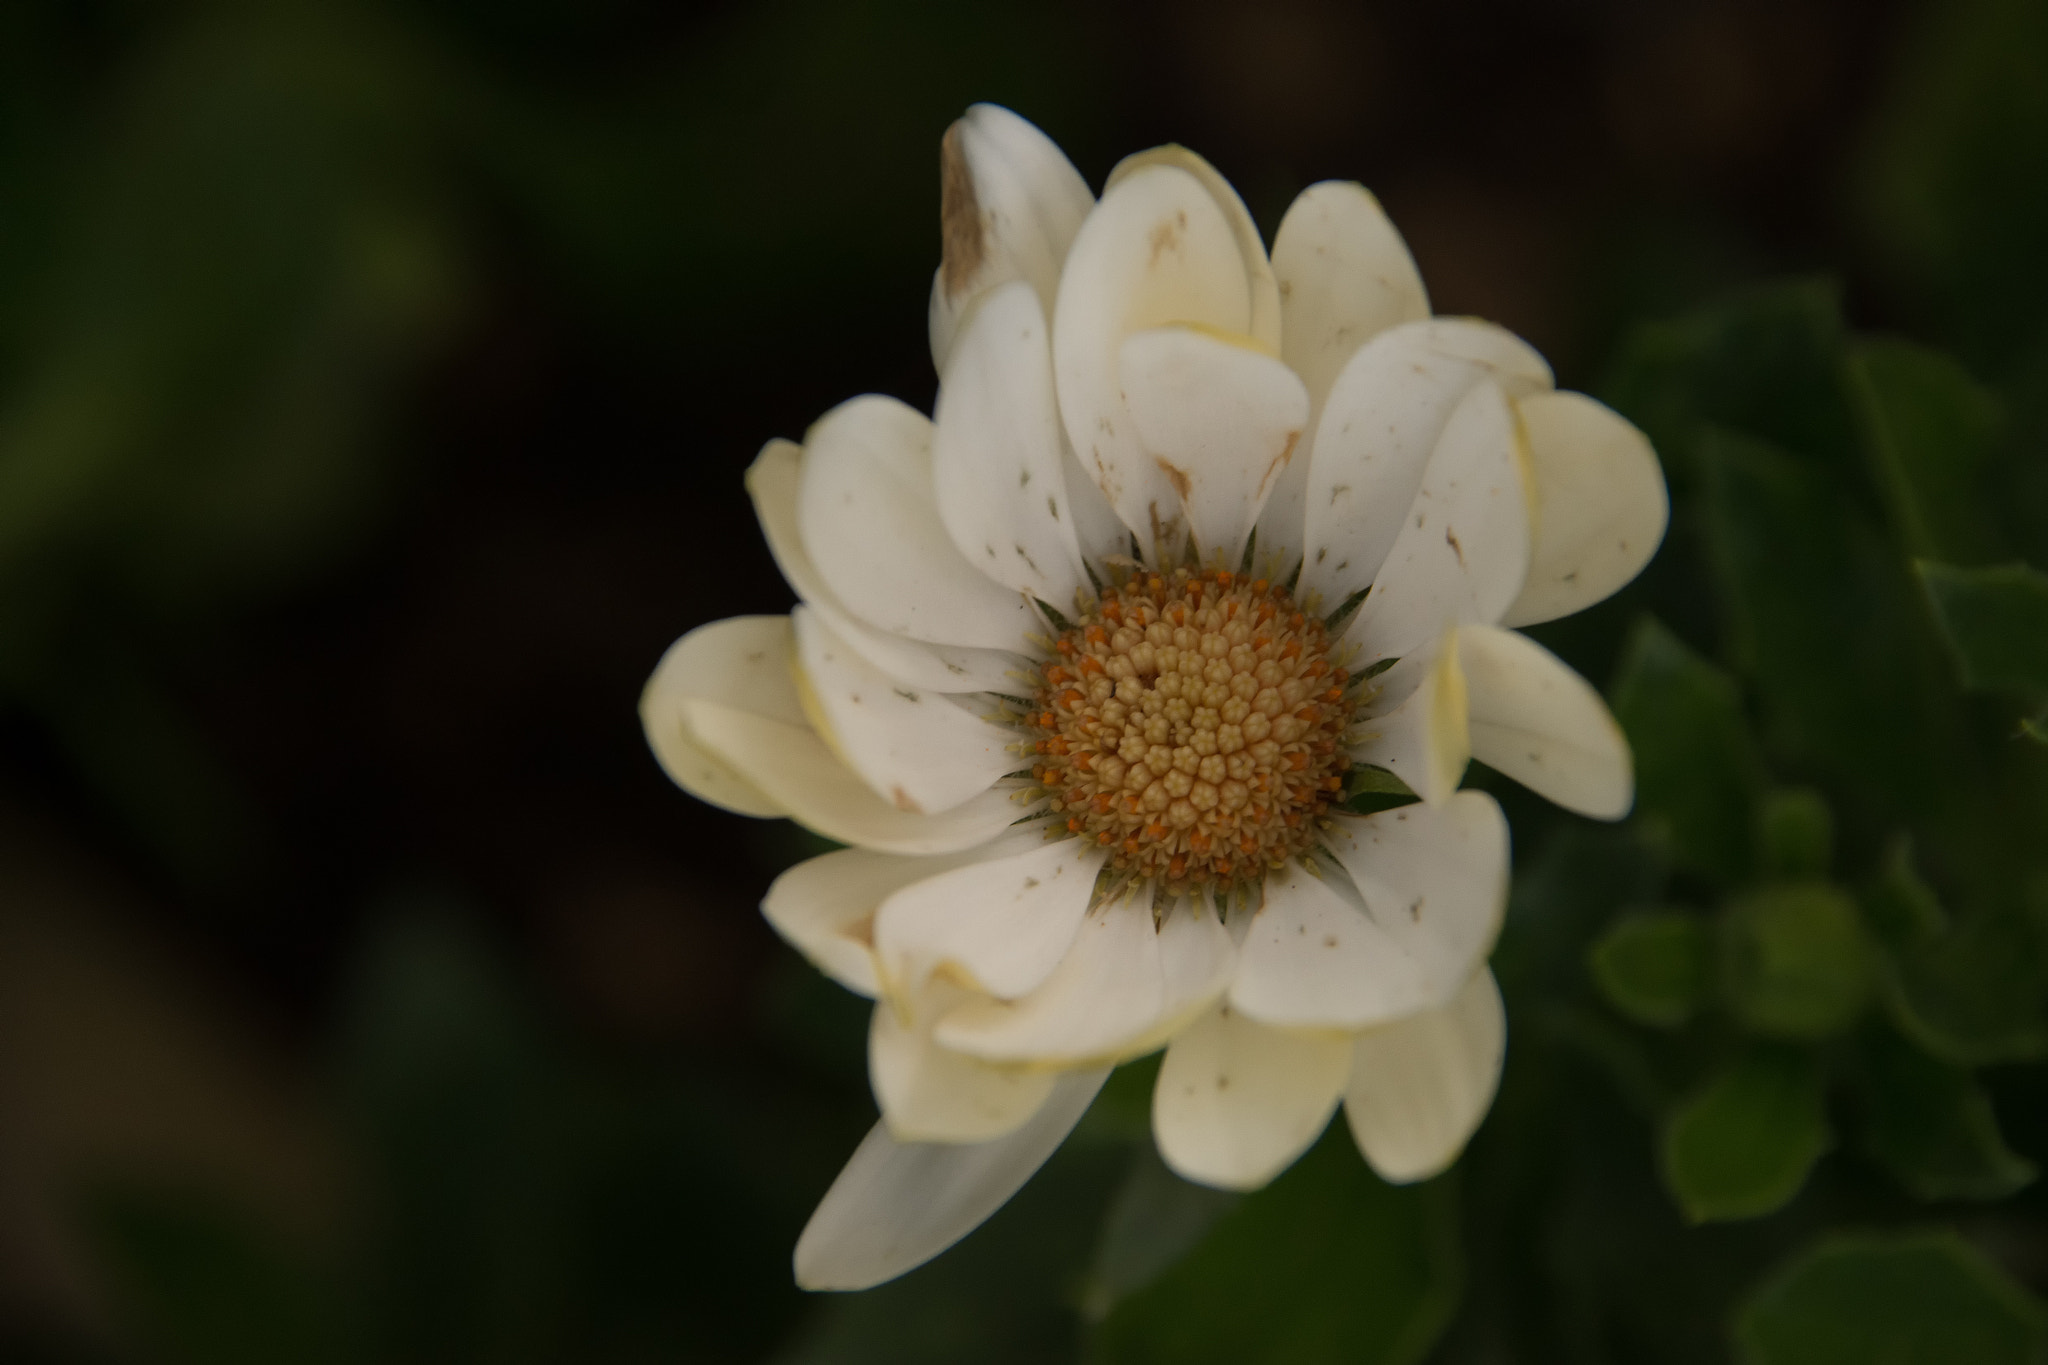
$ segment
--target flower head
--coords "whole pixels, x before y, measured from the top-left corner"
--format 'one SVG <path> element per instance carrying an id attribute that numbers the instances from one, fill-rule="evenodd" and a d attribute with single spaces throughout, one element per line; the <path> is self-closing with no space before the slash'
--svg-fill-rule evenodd
<path id="1" fill-rule="evenodd" d="M 1637 574 L 1662 538 L 1668 506 L 1656 458 L 1637 430 L 1590 398 L 1555 391 L 1542 358 L 1502 328 L 1431 315 L 1409 254 L 1373 198 L 1356 184 L 1313 185 L 1287 212 L 1269 256 L 1239 198 L 1205 161 L 1173 146 L 1119 164 L 1098 202 L 1055 145 L 1015 114 L 984 104 L 954 125 L 942 143 L 944 253 L 929 310 L 941 388 L 932 420 L 887 397 L 857 397 L 822 417 L 802 443 L 770 442 L 747 479 L 766 537 L 800 602 L 790 616 L 720 620 L 685 635 L 662 660 L 641 703 L 650 743 L 676 782 L 740 814 L 790 817 L 849 847 L 800 864 L 773 883 L 763 909 L 781 934 L 845 986 L 875 998 L 869 1067 L 882 1118 L 819 1208 L 797 1249 L 798 1280 L 821 1289 L 873 1285 L 936 1255 L 1002 1204 L 1062 1141 L 1115 1063 L 1165 1047 L 1152 1110 L 1160 1153 L 1184 1177 L 1229 1189 L 1261 1186 L 1311 1143 L 1341 1103 L 1365 1159 L 1388 1180 L 1421 1180 L 1452 1162 L 1489 1106 L 1504 1052 L 1503 1008 L 1486 965 L 1507 895 L 1508 829 L 1492 798 L 1457 786 L 1473 757 L 1575 812 L 1614 819 L 1632 803 L 1630 754 L 1598 694 L 1553 655 L 1513 629 L 1596 603 Z M 1350 797 L 1404 785 L 1418 800 L 1361 816 Z"/>

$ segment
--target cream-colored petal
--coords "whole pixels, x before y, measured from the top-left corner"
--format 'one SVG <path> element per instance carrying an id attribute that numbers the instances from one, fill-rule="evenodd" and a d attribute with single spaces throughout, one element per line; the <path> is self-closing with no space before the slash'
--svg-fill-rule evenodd
<path id="1" fill-rule="evenodd" d="M 1002 998 L 1017 998 L 1038 987 L 1058 965 L 1075 939 L 1107 852 L 1086 840 L 1068 838 L 1029 847 L 936 876 L 898 891 L 882 904 L 875 920 L 875 950 L 891 992 L 921 990 L 927 977 L 941 969 L 977 990 Z"/>
<path id="2" fill-rule="evenodd" d="M 1396 541 L 1345 635 L 1370 658 L 1404 655 L 1456 623 L 1496 621 L 1518 594 L 1526 577 L 1530 550 L 1529 510 L 1520 437 L 1508 399 L 1498 386 L 1484 378 L 1472 386 L 1450 415 Z"/>
<path id="3" fill-rule="evenodd" d="M 1355 1041 L 1351 1076 L 1344 1107 L 1353 1136 L 1366 1160 L 1381 1177 L 1395 1184 L 1428 1179 L 1451 1166 L 1485 1115 L 1497 1089 L 1505 1048 L 1505 1014 L 1493 974 L 1482 968 L 1451 1004 L 1364 1032 Z"/>
<path id="4" fill-rule="evenodd" d="M 921 987 L 907 1009 L 893 1002 L 878 1004 L 872 1015 L 869 1039 L 869 1069 L 871 1085 L 889 1131 L 898 1142 L 979 1143 L 1002 1137 L 1025 1124 L 1050 1095 L 1057 1073 L 987 1063 L 937 1046 L 930 1037 L 933 1023 L 968 993 L 942 980 Z"/>
<path id="5" fill-rule="evenodd" d="M 1032 993 L 1014 1002 L 983 1000 L 963 1006 L 941 1022 L 935 1035 L 943 1045 L 993 1061 L 1019 1062 L 1058 1067 L 1116 1061 L 1152 1050 L 1218 997 L 1228 984 L 1234 952 L 1230 937 L 1211 909 L 1181 903 L 1156 928 L 1150 904 L 1121 901 L 1096 908 L 1083 922 L 1071 948 L 1049 978 Z"/>
<path id="6" fill-rule="evenodd" d="M 1503 625 L 1522 626 L 1566 616 L 1602 600 L 1636 577 L 1659 547 L 1669 519 L 1668 491 L 1656 456 L 1644 434 L 1613 410 L 1581 393 L 1551 392 L 1524 396 L 1516 405 L 1526 439 L 1537 511 L 1531 566 L 1525 586 L 1503 618 Z"/>
<path id="7" fill-rule="evenodd" d="M 1108 1076 L 1107 1069 L 1069 1072 L 1059 1077 L 1045 1103 L 1018 1129 L 993 1141 L 974 1144 L 902 1143 L 890 1136 L 886 1124 L 878 1123 L 858 1148 L 812 1216 L 795 1248 L 794 1267 L 797 1284 L 809 1290 L 859 1290 L 886 1282 L 935 1257 L 973 1230 L 1007 1201 L 1055 1151 L 1087 1109 Z"/>
<path id="8" fill-rule="evenodd" d="M 1427 293 L 1407 247 L 1374 196 L 1356 182 L 1327 181 L 1310 186 L 1293 201 L 1276 234 L 1272 258 L 1279 289 L 1282 319 L 1281 357 L 1300 375 L 1317 410 L 1346 362 L 1371 338 L 1396 325 L 1429 318 Z"/>
<path id="9" fill-rule="evenodd" d="M 1474 320 L 1443 318 L 1397 325 L 1371 339 L 1346 362 L 1329 390 L 1312 437 L 1303 527 L 1306 555 L 1299 588 L 1319 592 L 1330 610 L 1375 580 L 1405 525 L 1428 464 L 1455 408 L 1476 383 L 1490 378 L 1512 397 L 1550 388 L 1551 376 L 1541 357 L 1506 330 Z M 1277 534 L 1268 536 L 1262 523 L 1262 545 L 1280 550 Z"/>
<path id="10" fill-rule="evenodd" d="M 874 950 L 874 923 L 879 906 L 898 890 L 958 868 L 996 857 L 1041 835 L 1026 826 L 1027 833 L 1012 833 L 977 848 L 940 856 L 906 856 L 853 848 L 837 850 L 807 860 L 781 873 L 771 885 L 761 907 L 775 931 L 822 970 L 853 991 L 871 997 L 880 993 Z"/>
<path id="11" fill-rule="evenodd" d="M 1249 292 L 1249 318 L 1243 329 L 1269 354 L 1279 354 L 1282 338 L 1281 302 L 1277 281 L 1254 220 L 1233 186 L 1205 159 L 1185 147 L 1170 144 L 1129 155 L 1112 170 L 1105 184 L 1105 195 L 1123 180 L 1149 167 L 1172 167 L 1191 173 L 1206 189 L 1229 222 L 1241 258 Z"/>
<path id="12" fill-rule="evenodd" d="M 1035 289 L 1045 311 L 1053 307 L 1062 260 L 1094 200 L 1085 181 L 1049 137 L 1012 111 L 991 104 L 976 104 L 951 126 L 941 143 L 943 263 L 935 276 L 929 323 L 935 365 L 944 374 L 960 322 L 986 293 L 1012 281 L 1023 281 Z"/>
<path id="13" fill-rule="evenodd" d="M 786 580 L 801 599 L 827 619 L 837 633 L 877 667 L 909 687 L 942 692 L 1015 691 L 1026 665 L 1018 654 L 967 647 L 926 644 L 871 627 L 855 618 L 837 599 L 805 549 L 797 524 L 797 499 L 801 478 L 802 451 L 795 443 L 779 440 L 768 442 L 749 471 L 746 482 L 769 548 Z"/>
<path id="14" fill-rule="evenodd" d="M 939 515 L 932 469 L 930 420 L 896 399 L 867 394 L 837 406 L 810 428 L 804 450 L 796 507 L 801 541 L 838 600 L 868 625 L 919 640 L 1001 650 L 1023 650 L 1038 620 L 1023 596 L 986 576 L 957 550 Z"/>
<path id="15" fill-rule="evenodd" d="M 933 434 L 933 469 L 939 514 L 958 551 L 999 584 L 1067 610 L 1085 581 L 1062 460 L 1064 441 L 1054 392 L 1049 334 L 1037 295 L 1023 282 L 998 287 L 981 301 L 955 348 L 939 390 Z"/>
<path id="16" fill-rule="evenodd" d="M 998 836 L 1027 811 L 1013 799 L 1013 784 L 1004 783 L 948 811 L 927 815 L 905 811 L 881 799 L 841 763 L 812 729 L 772 720 L 715 703 L 692 700 L 684 703 L 684 717 L 698 743 L 731 766 L 799 823 L 840 842 L 883 852 L 910 854 L 942 854 L 980 845 Z"/>
<path id="17" fill-rule="evenodd" d="M 1633 802 L 1632 756 L 1625 736 L 1599 694 L 1563 661 L 1523 634 L 1495 627 L 1467 626 L 1459 630 L 1458 652 L 1466 674 L 1472 755 L 1566 809 L 1598 819 L 1620 819 Z"/>
<path id="18" fill-rule="evenodd" d="M 1376 679 L 1382 690 L 1362 708 L 1351 752 L 1355 761 L 1394 772 L 1429 805 L 1440 805 L 1453 795 L 1471 757 L 1467 691 L 1455 629 L 1446 631 L 1436 644 L 1410 653 Z"/>
<path id="19" fill-rule="evenodd" d="M 1293 454 L 1307 420 L 1308 396 L 1294 373 L 1278 359 L 1193 328 L 1172 326 L 1137 332 L 1125 339 L 1119 352 L 1124 398 L 1144 450 L 1166 474 L 1179 496 L 1194 543 L 1205 559 L 1219 550 L 1225 563 L 1236 567 L 1261 508 Z"/>
<path id="20" fill-rule="evenodd" d="M 1134 172 L 1108 190 L 1084 223 L 1068 255 L 1053 316 L 1054 364 L 1062 419 L 1076 455 L 1119 516 L 1151 555 L 1157 545 L 1176 546 L 1182 541 L 1178 498 L 1165 474 L 1147 455 L 1123 400 L 1119 358 L 1122 342 L 1130 333 L 1172 323 L 1195 323 L 1233 333 L 1245 333 L 1249 320 L 1249 290 L 1243 262 L 1228 218 L 1197 176 L 1174 166 L 1152 166 Z"/>
<path id="21" fill-rule="evenodd" d="M 1062 433 L 1063 469 L 1078 542 L 1086 560 L 1100 569 L 1112 557 L 1132 558 L 1136 549 L 1132 535 L 1088 471 L 1084 469 Z"/>
<path id="22" fill-rule="evenodd" d="M 876 795 L 905 811 L 934 814 L 958 807 L 1026 763 L 1013 746 L 1020 742 L 1017 734 L 943 694 L 904 687 L 854 651 L 812 607 L 798 606 L 793 612 L 797 667 L 805 708 L 815 730 Z"/>
<path id="23" fill-rule="evenodd" d="M 1171 1040 L 1166 1051 L 1154 1090 L 1152 1116 L 1157 1147 L 1168 1166 L 1187 1180 L 1224 1189 L 1259 1189 L 1297 1158 L 1322 1132 L 1338 1104 L 1351 1070 L 1352 1046 L 1347 1035 L 1295 1033 L 1268 1028 L 1219 1003 Z"/>
<path id="24" fill-rule="evenodd" d="M 1411 805 L 1365 817 L 1339 816 L 1330 822 L 1324 845 L 1361 894 L 1368 915 L 1397 945 L 1425 980 L 1425 998 L 1430 1006 L 1447 1003 L 1484 961 L 1498 936 L 1509 890 L 1509 830 L 1495 799 L 1479 791 L 1459 791 L 1440 807 Z"/>
<path id="25" fill-rule="evenodd" d="M 1437 1004 L 1437 987 L 1399 938 L 1375 920 L 1331 874 L 1319 877 L 1292 862 L 1285 870 L 1267 875 L 1264 903 L 1249 925 L 1228 1002 L 1243 1014 L 1274 1027 L 1353 1031 Z"/>
<path id="26" fill-rule="evenodd" d="M 643 690 L 639 708 L 645 735 L 665 773 L 696 797 L 740 814 L 770 818 L 786 813 L 776 802 L 692 737 L 684 717 L 684 702 L 695 697 L 749 710 L 785 723 L 802 724 L 804 717 L 788 672 L 791 642 L 788 617 L 740 617 L 710 623 L 685 634 L 666 652 Z"/>

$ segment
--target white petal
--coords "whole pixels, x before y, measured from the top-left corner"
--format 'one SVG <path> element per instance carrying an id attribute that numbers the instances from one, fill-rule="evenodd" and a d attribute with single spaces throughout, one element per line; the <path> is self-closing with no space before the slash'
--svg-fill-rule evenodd
<path id="1" fill-rule="evenodd" d="M 1404 655 L 1456 623 L 1496 621 L 1520 592 L 1529 564 L 1529 508 L 1519 433 L 1505 394 L 1488 379 L 1474 385 L 1451 413 L 1405 521 L 1345 637 L 1362 648 L 1368 660 Z"/>
<path id="2" fill-rule="evenodd" d="M 960 806 L 1027 762 L 1011 749 L 1019 736 L 942 695 L 903 687 L 852 650 L 812 607 L 798 606 L 792 614 L 805 710 L 817 732 L 875 794 L 906 811 L 934 814 Z"/>
<path id="3" fill-rule="evenodd" d="M 1166 1051 L 1153 1095 L 1153 1129 L 1161 1156 L 1176 1173 L 1189 1180 L 1225 1189 L 1250 1190 L 1263 1186 L 1302 1153 L 1322 1133 L 1342 1094 L 1351 1069 L 1352 1044 L 1348 1035 L 1291 1033 L 1268 1028 L 1219 1004 L 1173 1038 Z"/>
<path id="4" fill-rule="evenodd" d="M 947 872 L 896 892 L 881 906 L 875 921 L 875 949 L 891 991 L 916 992 L 932 972 L 946 966 L 973 988 L 1004 999 L 1022 996 L 1041 984 L 1065 956 L 1087 911 L 1094 884 L 1108 853 L 1087 840 L 1066 838 Z"/>
<path id="5" fill-rule="evenodd" d="M 899 1009 L 894 1002 L 878 1004 L 872 1015 L 869 1043 L 870 1080 L 890 1134 L 899 1142 L 979 1143 L 998 1138 L 1021 1127 L 1048 1097 L 1057 1078 L 1055 1073 L 992 1065 L 937 1046 L 931 1039 L 932 1023 L 967 993 L 944 982 L 931 982 L 919 993 L 910 1010 Z"/>
<path id="6" fill-rule="evenodd" d="M 1069 253 L 1053 318 L 1054 362 L 1061 416 L 1075 453 L 1124 523 L 1147 549 L 1180 543 L 1179 502 L 1167 477 L 1146 454 L 1123 400 L 1118 355 L 1124 338 L 1132 332 L 1172 323 L 1196 323 L 1242 334 L 1249 323 L 1249 290 L 1244 265 L 1229 220 L 1197 176 L 1173 166 L 1152 166 L 1133 173 L 1107 191 L 1083 225 Z"/>
<path id="7" fill-rule="evenodd" d="M 1453 795 L 1471 757 L 1467 691 L 1455 630 L 1447 630 L 1436 645 L 1412 652 L 1374 680 L 1382 690 L 1364 706 L 1356 729 L 1362 736 L 1350 750 L 1355 761 L 1392 771 L 1428 804 L 1440 805 Z"/>
<path id="8" fill-rule="evenodd" d="M 944 1045 L 991 1060 L 1067 1066 L 1119 1060 L 1154 1049 L 1222 993 L 1229 980 L 1234 953 L 1230 937 L 1211 909 L 1179 905 L 1155 928 L 1150 904 L 1121 901 L 1096 908 L 1084 921 L 1071 948 L 1050 977 L 1035 991 L 1016 1002 L 982 1001 L 964 1006 L 942 1021 L 935 1035 Z"/>
<path id="9" fill-rule="evenodd" d="M 1490 1106 L 1498 1084 L 1505 1048 L 1505 1015 L 1491 971 L 1480 970 L 1452 1004 L 1365 1032 L 1357 1038 L 1344 1113 L 1364 1158 L 1382 1178 L 1398 1184 L 1419 1181 L 1438 1174 L 1455 1160 Z"/>
<path id="10" fill-rule="evenodd" d="M 1308 187 L 1293 201 L 1276 234 L 1272 258 L 1280 294 L 1282 317 L 1282 357 L 1301 377 L 1318 408 L 1344 364 L 1369 339 L 1390 327 L 1430 317 L 1426 292 L 1407 247 L 1373 195 L 1356 182 L 1327 181 Z"/>
<path id="11" fill-rule="evenodd" d="M 993 856 L 1007 845 L 1007 837 L 982 847 L 942 856 L 918 857 L 879 853 L 864 849 L 841 849 L 806 860 L 778 875 L 761 904 L 765 916 L 778 933 L 822 970 L 848 988 L 870 997 L 880 994 L 873 946 L 875 916 L 883 901 L 902 888 Z"/>
<path id="12" fill-rule="evenodd" d="M 1629 812 L 1633 799 L 1632 757 L 1625 736 L 1598 693 L 1564 662 L 1525 635 L 1494 627 L 1468 626 L 1459 630 L 1458 652 L 1466 674 L 1472 755 L 1566 809 L 1599 819 L 1617 819 Z"/>
<path id="13" fill-rule="evenodd" d="M 1011 283 L 989 294 L 977 307 L 949 361 L 938 396 L 933 435 L 933 469 L 938 510 L 957 550 L 996 582 L 1067 611 L 1084 579 L 1062 458 L 1064 439 L 1054 393 L 1049 334 L 1037 296 L 1024 283 Z"/>
<path id="14" fill-rule="evenodd" d="M 1371 918 L 1397 944 L 1424 979 L 1428 1005 L 1447 1004 L 1486 959 L 1498 935 L 1508 895 L 1509 830 L 1494 798 L 1478 791 L 1460 791 L 1439 808 L 1416 804 L 1364 817 L 1338 816 L 1326 835 L 1326 849 L 1351 878 Z"/>
<path id="15" fill-rule="evenodd" d="M 840 842 L 888 853 L 941 854 L 972 847 L 994 839 L 1026 812 L 1012 799 L 1011 784 L 1000 785 L 947 812 L 929 815 L 907 812 L 881 799 L 837 759 L 814 731 L 713 703 L 691 700 L 684 704 L 685 719 L 698 743 L 729 764 L 799 823 Z"/>
<path id="16" fill-rule="evenodd" d="M 802 449 L 790 441 L 770 441 L 748 472 L 746 482 L 768 545 L 783 575 L 800 598 L 829 621 L 837 633 L 877 667 L 908 686 L 942 692 L 1013 691 L 1024 662 L 1017 654 L 965 647 L 924 644 L 868 626 L 849 613 L 826 584 L 804 547 L 797 525 L 797 497 L 801 479 Z"/>
<path id="17" fill-rule="evenodd" d="M 1131 533 L 1109 503 L 1106 496 L 1088 471 L 1084 469 L 1063 433 L 1063 468 L 1068 498 L 1080 547 L 1088 562 L 1101 566 L 1112 556 L 1133 557 L 1134 546 Z"/>
<path id="18" fill-rule="evenodd" d="M 1517 403 L 1529 455 L 1537 514 L 1529 580 L 1502 621 L 1516 627 L 1569 615 L 1606 598 L 1636 576 L 1660 545 L 1669 519 L 1668 494 L 1659 463 L 1646 437 L 1623 417 L 1597 401 L 1572 391 L 1528 395 Z"/>
<path id="19" fill-rule="evenodd" d="M 942 198 L 942 241 L 945 261 L 935 276 L 930 318 L 931 341 L 936 367 L 944 373 L 958 322 L 986 292 L 1018 279 L 1032 286 L 1047 311 L 1053 306 L 1062 261 L 1075 234 L 1094 201 L 1085 181 L 1049 137 L 1015 113 L 995 105 L 977 104 L 950 127 L 941 144 Z"/>
<path id="20" fill-rule="evenodd" d="M 691 698 L 707 699 L 763 714 L 781 722 L 800 725 L 805 720 L 789 673 L 790 627 L 788 618 L 760 616 L 727 619 L 701 626 L 678 639 L 665 654 L 644 688 L 639 707 L 645 735 L 664 771 L 684 789 L 700 799 L 744 815 L 771 817 L 786 813 L 777 803 L 693 738 L 684 719 L 684 703 Z"/>
<path id="21" fill-rule="evenodd" d="M 1107 1069 L 1062 1074 L 1048 1099 L 1024 1125 L 1002 1138 L 979 1144 L 900 1143 L 879 1123 L 867 1136 L 814 1212 L 795 1248 L 794 1265 L 797 1284 L 810 1290 L 854 1290 L 868 1288 L 904 1274 L 955 1244 L 1009 1199 L 1052 1154 L 1083 1115 L 1108 1076 Z"/>
<path id="22" fill-rule="evenodd" d="M 1174 326 L 1137 332 L 1125 339 L 1119 354 L 1125 400 L 1144 449 L 1167 475 L 1177 492 L 1198 551 L 1221 551 L 1226 564 L 1236 566 L 1263 504 L 1288 464 L 1307 421 L 1308 398 L 1299 378 L 1280 360 L 1191 328 Z"/>
<path id="23" fill-rule="evenodd" d="M 1233 186 L 1205 159 L 1183 146 L 1169 144 L 1125 157 L 1111 172 L 1105 184 L 1105 195 L 1123 180 L 1149 167 L 1175 167 L 1196 176 L 1228 220 L 1241 257 L 1249 294 L 1249 317 L 1243 328 L 1268 354 L 1279 354 L 1282 338 L 1281 303 L 1277 281 L 1254 220 Z"/>
<path id="24" fill-rule="evenodd" d="M 868 394 L 845 402 L 819 419 L 807 436 L 797 499 L 797 523 L 805 549 L 841 603 L 869 625 L 921 641 L 1020 651 L 1038 620 L 1022 596 L 978 571 L 955 547 L 938 514 L 930 448 L 931 422 L 895 399 Z"/>
<path id="25" fill-rule="evenodd" d="M 1253 1019 L 1284 1028 L 1354 1030 L 1403 1016 L 1438 1003 L 1436 984 L 1399 939 L 1345 893 L 1350 890 L 1291 863 L 1284 871 L 1267 875 L 1264 903 L 1252 921 L 1239 954 L 1238 969 L 1228 997 L 1232 1006 Z"/>
<path id="26" fill-rule="evenodd" d="M 1299 588 L 1319 592 L 1330 610 L 1374 579 L 1401 532 L 1429 461 L 1455 407 L 1473 385 L 1489 377 L 1512 397 L 1550 388 L 1551 376 L 1541 357 L 1504 329 L 1471 320 L 1448 318 L 1402 324 L 1379 334 L 1352 356 L 1333 383 L 1313 431 L 1302 542 L 1278 540 L 1284 526 L 1260 537 L 1267 549 L 1307 550 Z"/>

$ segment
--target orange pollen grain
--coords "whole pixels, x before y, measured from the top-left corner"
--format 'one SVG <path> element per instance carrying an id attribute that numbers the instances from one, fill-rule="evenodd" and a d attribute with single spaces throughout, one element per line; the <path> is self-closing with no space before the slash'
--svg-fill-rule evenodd
<path id="1" fill-rule="evenodd" d="M 1340 796 L 1349 760 L 1342 743 L 1352 710 L 1322 622 L 1298 609 L 1285 589 L 1218 570 L 1181 570 L 1126 579 L 1055 641 L 1055 655 L 1040 666 L 1025 725 L 1038 758 L 1033 773 L 1072 831 L 1109 850 L 1113 869 L 1163 883 L 1168 890 L 1220 889 L 1251 882 L 1314 845 L 1320 818 Z"/>

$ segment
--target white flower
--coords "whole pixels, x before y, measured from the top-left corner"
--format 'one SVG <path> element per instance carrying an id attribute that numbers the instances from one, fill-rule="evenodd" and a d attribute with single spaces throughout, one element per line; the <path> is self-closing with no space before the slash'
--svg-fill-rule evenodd
<path id="1" fill-rule="evenodd" d="M 1502 1004 L 1486 965 L 1507 896 L 1508 832 L 1495 802 L 1457 784 L 1474 757 L 1573 811 L 1614 819 L 1632 803 L 1630 754 L 1599 695 L 1552 654 L 1510 628 L 1579 611 L 1633 578 L 1662 539 L 1668 504 L 1656 458 L 1635 428 L 1588 397 L 1555 391 L 1544 360 L 1502 328 L 1430 314 L 1410 256 L 1373 198 L 1357 184 L 1318 183 L 1296 199 L 1268 255 L 1240 199 L 1208 164 L 1178 146 L 1138 154 L 1115 168 L 1099 202 L 1052 142 L 1014 114 L 984 104 L 953 126 L 942 144 L 944 261 L 934 281 L 930 333 L 942 380 L 935 420 L 885 397 L 856 397 L 821 418 L 801 445 L 770 442 L 747 479 L 769 546 L 801 602 L 789 616 L 722 620 L 689 633 L 662 659 L 641 704 L 650 743 L 676 782 L 726 810 L 792 819 L 847 845 L 778 878 L 763 906 L 774 927 L 837 981 L 875 999 L 870 1077 L 884 1116 L 815 1213 L 795 1253 L 798 1280 L 813 1288 L 862 1288 L 938 1254 L 1002 1204 L 1063 1140 L 1114 1064 L 1166 1046 L 1152 1110 L 1161 1155 L 1186 1178 L 1238 1190 L 1263 1185 L 1317 1137 L 1340 1102 L 1365 1160 L 1390 1181 L 1425 1179 L 1453 1161 L 1491 1102 L 1505 1046 Z M 1398 774 L 1422 801 L 1362 818 L 1344 809 L 1348 781 L 1372 767 Z"/>

